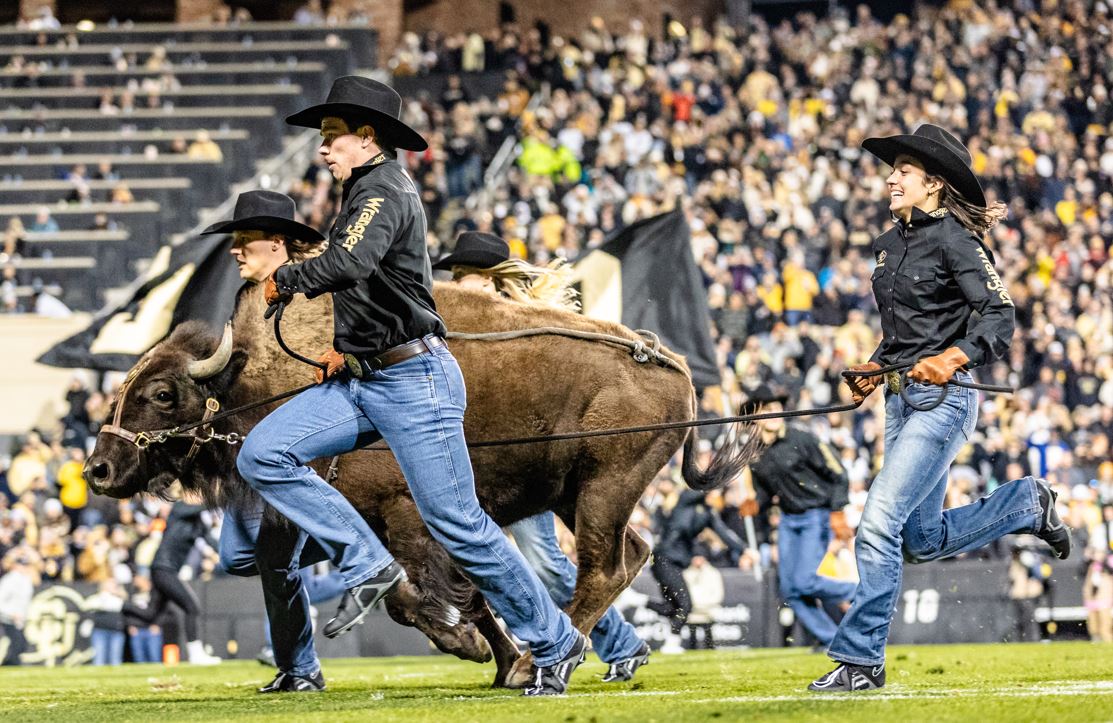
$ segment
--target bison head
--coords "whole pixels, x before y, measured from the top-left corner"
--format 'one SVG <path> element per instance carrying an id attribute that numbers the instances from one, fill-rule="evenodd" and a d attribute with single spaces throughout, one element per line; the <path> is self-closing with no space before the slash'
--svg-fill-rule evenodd
<path id="1" fill-rule="evenodd" d="M 222 338 L 218 340 L 202 322 L 189 322 L 178 327 L 170 337 L 150 350 L 129 373 L 110 409 L 110 416 L 120 428 L 136 434 L 188 425 L 201 420 L 205 412 L 207 398 L 214 398 L 225 407 L 229 406 L 229 393 L 246 362 L 247 352 L 234 348 L 231 327 L 226 327 Z M 179 477 L 186 487 L 197 488 L 201 480 L 234 474 L 234 469 L 212 469 L 232 464 L 233 456 L 226 452 L 224 461 L 215 450 L 205 449 L 198 455 L 190 475 L 183 475 L 186 456 L 193 442 L 192 437 L 174 437 L 142 449 L 124 437 L 102 430 L 84 468 L 84 478 L 94 492 L 117 498 L 125 498 L 144 491 L 159 492 Z"/>

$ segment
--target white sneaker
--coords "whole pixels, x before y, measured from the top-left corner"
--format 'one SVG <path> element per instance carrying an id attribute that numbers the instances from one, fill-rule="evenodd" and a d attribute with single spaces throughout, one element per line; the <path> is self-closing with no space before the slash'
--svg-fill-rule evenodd
<path id="1" fill-rule="evenodd" d="M 638 592 L 632 588 L 626 588 L 614 602 L 614 606 L 620 609 L 645 607 L 649 600 L 649 596 L 643 593 Z"/>
<path id="2" fill-rule="evenodd" d="M 197 665 L 215 665 L 221 663 L 222 659 L 219 657 L 211 655 L 205 650 L 200 640 L 195 640 L 187 642 L 187 654 L 189 663 Z"/>
<path id="3" fill-rule="evenodd" d="M 667 635 L 663 644 L 659 651 L 661 654 L 670 655 L 682 654 L 686 652 L 682 644 L 681 638 L 678 634 L 669 634 Z"/>

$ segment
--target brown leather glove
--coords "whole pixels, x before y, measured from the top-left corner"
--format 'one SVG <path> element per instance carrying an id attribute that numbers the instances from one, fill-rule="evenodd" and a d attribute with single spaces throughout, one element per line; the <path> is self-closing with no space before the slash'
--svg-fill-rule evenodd
<path id="1" fill-rule="evenodd" d="M 880 375 L 875 376 L 857 377 L 845 377 L 845 382 L 851 391 L 852 399 L 856 404 L 861 402 L 873 392 L 882 379 Z M 866 363 L 852 366 L 848 369 L 851 371 L 870 371 L 882 368 L 875 362 L 870 361 Z"/>
<path id="2" fill-rule="evenodd" d="M 753 517 L 757 515 L 759 511 L 759 506 L 756 500 L 751 498 L 743 501 L 740 506 L 739 509 L 740 516 L 745 517 Z"/>
<path id="3" fill-rule="evenodd" d="M 314 373 L 317 384 L 322 383 L 325 379 L 330 378 L 346 366 L 346 362 L 345 357 L 334 349 L 331 349 L 318 358 L 318 362 L 327 364 L 327 369 L 317 368 Z"/>
<path id="4" fill-rule="evenodd" d="M 844 512 L 840 510 L 830 512 L 830 527 L 836 539 L 844 542 L 850 540 L 853 536 L 853 531 L 847 523 Z"/>
<path id="5" fill-rule="evenodd" d="M 908 378 L 924 383 L 938 385 L 944 385 L 950 380 L 956 371 L 968 363 L 969 359 L 965 353 L 957 347 L 951 347 L 940 354 L 922 359 L 908 372 Z"/>
<path id="6" fill-rule="evenodd" d="M 279 302 L 287 302 L 292 298 L 290 294 L 284 294 L 279 292 L 276 281 L 274 272 L 266 278 L 264 285 L 264 299 L 268 306 L 272 305 Z"/>

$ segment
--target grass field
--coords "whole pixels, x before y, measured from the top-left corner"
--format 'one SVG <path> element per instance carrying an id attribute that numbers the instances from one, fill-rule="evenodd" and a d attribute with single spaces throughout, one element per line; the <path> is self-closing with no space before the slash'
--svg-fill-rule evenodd
<path id="1" fill-rule="evenodd" d="M 799 649 L 692 653 L 671 657 L 655 655 L 630 684 L 603 684 L 599 679 L 606 668 L 593 656 L 576 673 L 570 695 L 555 699 L 523 699 L 515 692 L 488 689 L 493 668 L 442 657 L 328 660 L 324 667 L 329 690 L 321 694 L 257 695 L 254 688 L 271 677 L 271 671 L 254 662 L 236 661 L 205 669 L 184 665 L 173 668 L 152 665 L 78 669 L 6 668 L 0 672 L 0 720 L 121 721 L 235 720 L 328 721 L 354 720 L 498 723 L 502 721 L 645 721 L 746 720 L 898 721 L 1113 721 L 1113 647 L 1083 643 L 893 647 L 889 652 L 888 687 L 875 693 L 819 696 L 803 691 L 805 684 L 831 667 L 826 657 Z"/>

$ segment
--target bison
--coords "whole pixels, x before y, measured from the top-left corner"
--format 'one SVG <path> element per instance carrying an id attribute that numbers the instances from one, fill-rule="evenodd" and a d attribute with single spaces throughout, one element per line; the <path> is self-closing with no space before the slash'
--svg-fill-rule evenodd
<path id="1" fill-rule="evenodd" d="M 112 405 L 117 432 L 102 430 L 84 471 L 93 491 L 120 498 L 163 489 L 177 478 L 213 506 L 246 505 L 254 493 L 236 473 L 234 446 L 223 443 L 223 434 L 245 435 L 273 405 L 237 415 L 197 431 L 202 443 L 190 436 L 132 440 L 128 435 L 198 422 L 213 399 L 226 409 L 264 399 L 312 380 L 312 370 L 281 351 L 263 315 L 265 306 L 260 285 L 242 289 L 231 326 L 220 340 L 202 323 L 185 323 L 147 353 L 130 373 L 125 388 Z M 503 525 L 552 509 L 575 534 L 580 578 L 567 611 L 577 628 L 587 634 L 605 610 L 641 570 L 649 554 L 648 544 L 626 524 L 637 502 L 659 469 L 683 446 L 682 476 L 693 489 L 713 489 L 733 479 L 753 456 L 752 434 L 741 434 L 701 471 L 695 461 L 696 430 L 675 429 L 471 449 L 479 502 L 498 524 Z M 451 338 L 449 344 L 463 371 L 469 399 L 464 428 L 469 441 L 515 438 L 693 420 L 697 396 L 682 357 L 662 348 L 665 363 L 635 361 L 627 347 L 607 342 L 545 334 L 501 339 Z M 497 660 L 496 686 L 518 687 L 529 679 L 529 661 L 500 628 L 480 595 L 425 529 L 397 465 L 388 450 L 357 450 L 340 458 L 334 484 L 366 519 L 411 577 L 387 602 L 388 613 L 398 622 L 418 627 L 442 650 L 475 661 Z M 437 283 L 434 290 L 436 304 L 452 333 L 508 332 L 549 326 L 643 342 L 631 329 L 556 309 L 495 298 L 485 293 Z M 332 306 L 327 295 L 289 305 L 282 325 L 290 347 L 314 355 L 331 346 Z M 257 553 L 260 563 L 289 560 L 294 535 L 275 514 L 265 520 Z M 316 461 L 322 474 L 329 460 Z"/>

